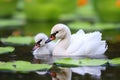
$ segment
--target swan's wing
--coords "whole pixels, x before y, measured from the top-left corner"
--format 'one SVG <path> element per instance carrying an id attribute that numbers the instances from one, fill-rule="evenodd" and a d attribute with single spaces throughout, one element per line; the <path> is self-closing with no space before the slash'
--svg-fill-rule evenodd
<path id="1" fill-rule="evenodd" d="M 82 39 L 83 39 L 85 34 L 83 30 L 79 30 L 79 31 L 71 36 L 71 42 L 69 46 L 66 51 L 66 53 L 72 53 L 78 49 L 80 45 L 84 44 L 82 43 Z"/>
<path id="2" fill-rule="evenodd" d="M 94 42 L 96 41 L 92 41 L 88 43 L 86 42 L 83 47 L 84 49 L 84 53 L 82 54 L 87 55 L 94 55 L 92 54 L 97 55 L 100 54 L 98 55 L 104 54 L 105 50 L 106 52 L 107 47 L 106 46 L 106 42 L 104 41 L 98 41 Z"/>
<path id="3" fill-rule="evenodd" d="M 72 41 L 76 40 L 76 37 L 77 39 L 80 35 L 81 36 L 85 35 L 85 33 L 81 28 L 80 30 L 73 34 L 72 33 L 71 40 Z"/>
<path id="4" fill-rule="evenodd" d="M 82 55 L 86 55 L 99 54 L 103 54 L 107 49 L 106 45 L 106 41 L 102 41 L 101 39 L 101 35 L 103 35 L 99 32 L 95 32 L 91 33 L 85 34 L 83 41 L 83 43 L 81 46 L 80 45 L 78 50 L 76 50 L 75 54 Z"/>
<path id="5" fill-rule="evenodd" d="M 104 54 L 104 53 L 107 49 L 106 45 L 106 41 L 102 41 L 101 39 L 103 38 L 101 36 L 103 35 L 99 32 L 94 32 L 92 33 L 86 34 L 85 41 L 84 39 L 85 45 L 84 43 L 85 47 L 85 54 L 100 54 L 98 55 L 103 54 Z"/>
<path id="6" fill-rule="evenodd" d="M 101 36 L 103 35 L 101 33 L 97 31 L 98 32 L 87 33 L 85 36 L 84 41 L 86 42 L 95 41 L 99 41 L 103 38 Z"/>

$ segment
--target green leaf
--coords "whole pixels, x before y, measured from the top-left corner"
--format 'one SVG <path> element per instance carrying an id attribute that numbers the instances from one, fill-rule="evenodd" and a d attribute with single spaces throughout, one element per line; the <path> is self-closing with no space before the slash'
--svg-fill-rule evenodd
<path id="1" fill-rule="evenodd" d="M 33 37 L 27 36 L 24 37 L 20 36 L 18 36 L 14 37 L 16 36 L 11 36 L 7 38 L 1 38 L 1 41 L 5 43 L 16 44 L 21 45 L 19 44 L 24 45 L 28 45 L 32 43 L 33 41 Z"/>
<path id="2" fill-rule="evenodd" d="M 107 63 L 107 60 L 103 59 L 90 59 L 86 58 L 88 59 L 80 59 L 79 62 L 80 66 L 98 66 L 103 65 Z"/>
<path id="3" fill-rule="evenodd" d="M 0 54 L 11 52 L 12 52 L 16 49 L 13 47 L 0 47 Z"/>
<path id="4" fill-rule="evenodd" d="M 79 66 L 79 60 L 77 60 L 70 58 L 63 58 L 65 59 L 57 60 L 56 59 L 55 63 L 61 66 L 67 66 L 65 67 L 69 66 L 67 67 L 72 66 Z"/>
<path id="5" fill-rule="evenodd" d="M 70 23 L 67 25 L 72 29 L 77 29 L 75 30 L 79 29 L 90 30 L 108 30 L 120 28 L 120 27 L 117 27 L 117 25 L 113 23 L 103 23 L 97 22 L 94 24 L 93 25 L 88 22 L 78 22 L 80 21 L 76 22 L 78 21 Z"/>
<path id="6" fill-rule="evenodd" d="M 106 61 L 108 60 L 102 59 L 87 59 L 89 58 L 85 59 L 78 59 L 80 60 L 68 58 L 65 58 L 60 60 L 55 61 L 56 64 L 60 66 L 72 66 L 70 67 L 77 66 L 98 66 L 103 65 L 108 62 Z"/>
<path id="7" fill-rule="evenodd" d="M 50 69 L 52 66 L 47 64 L 33 64 L 29 62 L 25 61 L 17 61 L 13 62 L 6 62 L 6 63 L 4 62 L 0 62 L 0 70 L 4 70 L 13 71 L 17 72 L 15 71 L 20 72 L 27 72 L 31 71 L 44 70 Z"/>
<path id="8" fill-rule="evenodd" d="M 8 29 L 10 26 L 15 27 L 19 27 L 20 25 L 24 25 L 25 23 L 25 22 L 21 20 L 11 19 L 0 19 L 0 28 L 6 28 L 7 27 Z M 8 26 L 9 26 L 9 27 L 8 27 Z"/>
<path id="9" fill-rule="evenodd" d="M 70 23 L 67 25 L 72 29 L 78 29 L 91 30 L 92 28 L 90 23 L 88 22 L 76 22 L 78 21 Z"/>
<path id="10" fill-rule="evenodd" d="M 93 25 L 93 29 L 94 28 L 97 30 L 106 30 L 115 29 L 116 27 L 116 25 L 112 23 L 98 23 L 100 22 L 96 23 Z"/>
<path id="11" fill-rule="evenodd" d="M 120 57 L 119 57 L 117 58 L 116 58 L 109 60 L 109 63 L 113 65 L 120 65 Z"/>

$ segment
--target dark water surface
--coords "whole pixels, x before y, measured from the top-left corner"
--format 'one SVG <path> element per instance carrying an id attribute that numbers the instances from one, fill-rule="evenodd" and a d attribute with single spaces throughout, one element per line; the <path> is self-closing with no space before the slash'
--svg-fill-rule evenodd
<path id="1" fill-rule="evenodd" d="M 85 75 L 79 74 L 72 72 L 72 80 L 119 80 L 120 78 L 120 66 L 114 67 L 116 66 L 105 66 L 104 65 L 105 69 L 100 71 L 101 73 L 101 75 L 99 77 L 94 75 L 86 74 Z M 110 30 L 106 31 L 102 31 L 103 35 L 103 38 L 107 40 L 108 48 L 108 49 L 105 54 L 106 55 L 108 59 L 117 58 L 115 57 L 120 57 L 120 30 Z M 3 61 L 10 61 L 19 60 L 23 60 L 31 62 L 33 62 L 33 60 L 32 49 L 33 45 L 27 45 L 21 46 L 15 45 L 17 46 L 13 46 L 17 49 L 12 53 L 10 54 L 6 54 L 0 55 L 0 60 Z M 52 80 L 51 76 L 47 74 L 43 75 L 40 75 L 34 72 L 26 73 L 27 74 L 23 73 L 19 73 L 7 72 L 3 71 L 5 72 L 0 72 L 0 80 Z M 30 23 L 28 24 L 24 27 L 21 28 L 23 29 L 18 29 L 16 30 L 21 30 L 23 33 L 23 35 L 29 35 L 33 36 L 38 33 L 40 32 L 47 33 L 45 34 L 49 35 L 51 27 L 56 23 L 42 23 L 44 24 L 36 23 Z M 3 37 L 6 32 L 3 31 L 2 35 Z M 12 34 L 12 32 L 10 33 L 9 31 L 9 34 Z M 90 67 L 91 69 L 93 68 L 91 67 Z M 6 36 L 8 34 L 5 35 Z"/>

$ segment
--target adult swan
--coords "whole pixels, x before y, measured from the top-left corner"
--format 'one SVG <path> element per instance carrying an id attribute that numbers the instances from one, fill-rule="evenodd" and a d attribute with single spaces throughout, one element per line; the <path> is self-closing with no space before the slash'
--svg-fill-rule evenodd
<path id="1" fill-rule="evenodd" d="M 59 39 L 56 44 L 54 49 L 53 50 L 53 56 L 74 56 L 89 55 L 99 55 L 104 54 L 104 53 L 107 49 L 106 41 L 105 40 L 101 40 L 101 35 L 103 35 L 99 32 L 98 31 L 90 33 L 86 33 L 82 30 L 80 30 L 76 33 L 72 35 L 71 36 L 71 32 L 70 30 L 66 25 L 62 24 L 57 24 L 55 25 L 54 25 L 51 31 L 51 35 L 47 41 L 45 42 L 47 43 L 51 41 L 57 39 L 55 38 Z"/>

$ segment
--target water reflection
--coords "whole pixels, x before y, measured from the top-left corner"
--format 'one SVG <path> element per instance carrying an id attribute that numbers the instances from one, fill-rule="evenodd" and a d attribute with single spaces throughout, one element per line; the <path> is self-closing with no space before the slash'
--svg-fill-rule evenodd
<path id="1" fill-rule="evenodd" d="M 72 80 L 72 75 L 73 73 L 77 73 L 79 75 L 78 77 L 77 75 L 78 79 L 79 79 L 79 76 L 84 76 L 83 77 L 87 74 L 88 74 L 93 78 L 99 80 L 101 77 L 101 71 L 105 70 L 107 68 L 100 66 L 96 66 L 98 67 L 84 67 L 70 68 L 59 68 L 59 71 L 55 69 L 54 70 L 50 70 L 49 74 L 52 78 L 52 80 Z M 41 71 L 37 72 L 39 71 L 35 72 L 40 75 L 44 75 L 49 73 L 46 71 L 42 72 L 44 71 L 40 72 Z"/>
<path id="2" fill-rule="evenodd" d="M 101 79 L 101 73 L 102 75 L 101 71 L 105 71 L 106 69 L 106 67 L 104 66 L 94 66 L 88 67 L 90 66 L 78 67 L 64 68 L 59 67 L 55 65 L 48 71 L 37 71 L 36 73 L 40 75 L 44 75 L 49 74 L 52 78 L 52 80 L 72 80 L 74 76 L 72 75 L 75 74 L 80 75 L 75 78 L 78 78 L 74 80 L 79 80 L 79 76 L 83 76 L 83 77 L 87 74 L 88 74 L 93 78 L 99 80 Z M 39 63 L 46 63 L 53 64 L 53 62 L 57 59 L 58 60 L 66 57 L 56 57 L 48 56 L 50 57 L 47 56 L 45 57 L 44 57 L 37 59 L 34 58 L 34 62 L 36 59 L 38 61 L 39 59 Z M 77 59 L 84 58 L 86 57 L 84 56 L 80 57 L 75 57 L 72 59 Z M 94 58 L 100 58 L 102 56 L 102 58 L 106 58 L 106 57 L 102 55 L 101 56 L 97 57 L 99 56 L 95 57 L 94 55 Z M 89 56 L 89 58 L 93 58 L 93 56 Z"/>
<path id="3" fill-rule="evenodd" d="M 92 77 L 96 79 L 100 79 L 101 75 L 101 71 L 106 70 L 106 67 L 98 66 L 96 67 L 81 67 L 75 68 L 71 68 L 72 72 L 76 73 L 83 76 L 87 74 L 91 75 Z"/>

